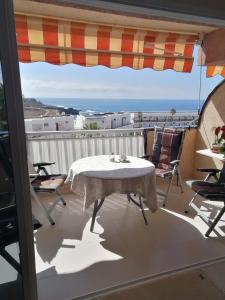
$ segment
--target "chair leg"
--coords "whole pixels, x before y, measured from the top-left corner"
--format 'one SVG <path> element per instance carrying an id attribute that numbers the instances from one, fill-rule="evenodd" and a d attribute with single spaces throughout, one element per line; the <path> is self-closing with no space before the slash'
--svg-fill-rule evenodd
<path id="1" fill-rule="evenodd" d="M 132 194 L 127 194 L 128 201 L 130 202 L 130 201 L 132 202 L 141 209 L 144 220 L 146 225 L 148 225 L 148 224 L 145 214 L 143 204 L 142 198 L 139 194 L 139 202 L 130 195 Z M 136 196 L 136 194 L 133 195 Z"/>
<path id="2" fill-rule="evenodd" d="M 56 189 L 56 193 L 59 197 L 61 202 L 62 202 L 63 205 L 66 205 L 66 201 L 64 199 L 61 193 L 58 189 Z"/>
<path id="3" fill-rule="evenodd" d="M 100 201 L 100 203 L 97 199 L 94 204 L 94 208 L 92 218 L 90 229 L 91 232 L 93 232 L 95 221 L 97 213 L 100 209 L 105 199 L 106 198 L 102 198 Z"/>
<path id="4" fill-rule="evenodd" d="M 30 191 L 31 195 L 37 203 L 42 209 L 44 213 L 44 214 L 48 220 L 51 225 L 55 225 L 55 224 L 54 220 L 53 220 L 45 206 L 44 206 L 38 197 L 32 186 L 30 184 Z"/>
<path id="5" fill-rule="evenodd" d="M 224 206 L 219 213 L 211 225 L 207 231 L 205 235 L 207 237 L 209 237 L 210 233 L 212 232 L 214 228 L 217 224 L 225 212 L 225 204 Z"/>
<path id="6" fill-rule="evenodd" d="M 181 193 L 184 193 L 182 181 L 180 171 L 178 167 L 177 172 L 178 178 L 181 191 Z"/>
<path id="7" fill-rule="evenodd" d="M 168 186 L 166 192 L 164 196 L 163 205 L 164 208 L 165 206 L 167 201 L 168 195 L 170 191 L 172 183 L 174 176 L 173 174 L 169 180 Z"/>
<path id="8" fill-rule="evenodd" d="M 199 193 L 195 193 L 193 197 L 189 203 L 188 206 L 189 208 L 193 202 L 198 194 Z M 185 210 L 185 214 L 188 214 L 189 211 L 188 208 Z"/>

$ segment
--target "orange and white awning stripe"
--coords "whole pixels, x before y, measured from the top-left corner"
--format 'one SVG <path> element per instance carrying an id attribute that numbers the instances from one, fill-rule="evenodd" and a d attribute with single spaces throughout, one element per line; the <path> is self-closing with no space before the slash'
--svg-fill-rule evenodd
<path id="1" fill-rule="evenodd" d="M 124 66 L 136 69 L 151 68 L 155 70 L 161 70 L 172 69 L 179 72 L 190 72 L 193 64 L 193 47 L 198 37 L 193 35 L 184 35 L 172 33 L 139 30 L 97 25 L 28 16 L 16 15 L 16 28 L 19 62 L 46 62 L 59 65 L 72 63 L 84 66 L 93 66 L 102 65 L 111 68 L 118 68 Z"/>
<path id="2" fill-rule="evenodd" d="M 225 66 L 208 66 L 207 69 L 206 76 L 208 77 L 212 77 L 219 74 L 220 75 L 224 77 L 225 77 Z"/>

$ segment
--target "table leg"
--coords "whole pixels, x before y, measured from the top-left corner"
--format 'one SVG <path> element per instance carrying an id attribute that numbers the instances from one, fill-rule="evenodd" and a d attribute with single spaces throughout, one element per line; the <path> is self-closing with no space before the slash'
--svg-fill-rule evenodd
<path id="1" fill-rule="evenodd" d="M 144 220 L 146 225 L 148 225 L 148 224 L 145 214 L 143 206 L 143 204 L 141 196 L 139 196 L 140 207 L 143 215 Z"/>
<path id="2" fill-rule="evenodd" d="M 131 201 L 137 206 L 141 209 L 144 220 L 146 225 L 148 225 L 148 224 L 145 214 L 142 201 L 142 198 L 139 194 L 139 202 L 134 199 L 131 195 L 132 194 L 127 194 L 127 197 L 129 202 Z"/>
<path id="3" fill-rule="evenodd" d="M 91 228 L 90 226 L 90 231 L 93 232 L 95 221 L 97 213 L 100 209 L 105 199 L 105 197 L 101 199 L 99 203 L 99 200 L 95 200 L 93 213 L 92 217 Z"/>

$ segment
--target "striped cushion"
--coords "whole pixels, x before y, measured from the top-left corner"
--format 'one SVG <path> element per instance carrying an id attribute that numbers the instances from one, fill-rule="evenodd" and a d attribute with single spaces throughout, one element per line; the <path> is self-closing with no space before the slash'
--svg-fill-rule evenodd
<path id="1" fill-rule="evenodd" d="M 64 182 L 67 176 L 65 175 L 57 174 L 55 175 L 48 175 L 50 176 L 42 175 L 38 176 L 32 183 L 32 185 L 36 191 L 40 190 L 49 189 L 55 190 L 56 189 L 62 185 L 63 185 Z"/>
<path id="2" fill-rule="evenodd" d="M 174 129 L 167 129 L 169 128 L 162 129 L 156 128 L 155 130 L 154 141 L 152 159 L 152 161 L 156 167 L 157 168 L 161 169 L 168 170 L 169 166 L 169 164 L 171 161 L 179 159 L 180 154 L 180 150 L 182 141 L 183 131 Z"/>

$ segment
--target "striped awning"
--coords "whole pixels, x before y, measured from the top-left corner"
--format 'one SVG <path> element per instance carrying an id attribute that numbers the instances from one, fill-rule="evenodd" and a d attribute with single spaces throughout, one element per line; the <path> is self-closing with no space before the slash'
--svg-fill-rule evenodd
<path id="1" fill-rule="evenodd" d="M 59 65 L 72 63 L 84 66 L 93 66 L 102 65 L 111 68 L 118 68 L 124 66 L 136 69 L 151 68 L 155 70 L 162 70 L 171 69 L 180 72 L 190 72 L 193 64 L 193 47 L 198 37 L 194 35 L 184 35 L 180 34 L 141 30 L 126 28 L 115 27 L 61 20 L 21 15 L 16 15 L 16 29 L 18 49 L 19 61 L 28 63 L 33 62 L 46 62 Z"/>
<path id="2" fill-rule="evenodd" d="M 225 66 L 208 66 L 207 69 L 206 76 L 208 77 L 212 77 L 216 75 L 220 75 L 224 77 L 225 77 Z"/>

